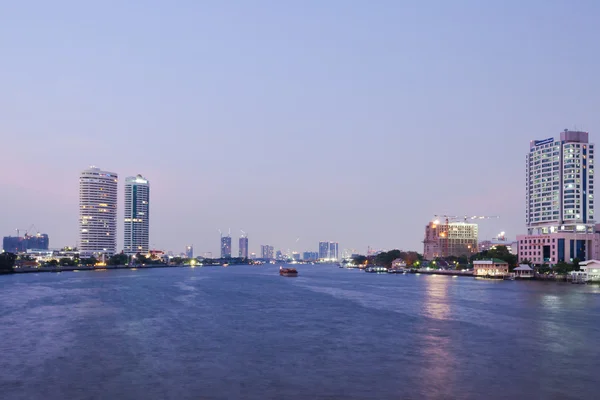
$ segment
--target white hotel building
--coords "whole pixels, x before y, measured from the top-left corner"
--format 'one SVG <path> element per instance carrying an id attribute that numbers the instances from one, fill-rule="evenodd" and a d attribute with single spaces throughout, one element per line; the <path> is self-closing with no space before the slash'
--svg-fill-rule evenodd
<path id="1" fill-rule="evenodd" d="M 150 188 L 149 181 L 141 175 L 133 177 L 127 177 L 125 183 L 124 241 L 124 253 L 134 255 L 138 253 L 147 254 L 149 250 L 149 198 Z"/>
<path id="2" fill-rule="evenodd" d="M 588 132 L 571 131 L 565 130 L 558 141 L 552 138 L 530 142 L 530 150 L 526 158 L 526 220 L 528 234 L 517 236 L 519 261 L 529 260 L 538 265 L 546 263 L 553 265 L 561 261 L 572 262 L 575 258 L 586 260 L 597 256 L 600 236 L 595 233 L 594 194 L 594 145 L 588 142 Z"/>
<path id="3" fill-rule="evenodd" d="M 81 172 L 79 180 L 79 248 L 81 257 L 111 255 L 116 252 L 117 208 L 117 195 L 118 175 L 113 172 L 102 171 L 94 166 Z"/>

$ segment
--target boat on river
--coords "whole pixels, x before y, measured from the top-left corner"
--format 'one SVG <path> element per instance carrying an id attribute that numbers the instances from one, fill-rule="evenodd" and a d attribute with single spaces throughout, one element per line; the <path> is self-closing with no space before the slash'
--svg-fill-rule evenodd
<path id="1" fill-rule="evenodd" d="M 281 276 L 290 276 L 294 277 L 298 275 L 298 273 L 296 269 L 294 268 L 283 268 L 281 265 L 280 268 L 279 272 Z"/>

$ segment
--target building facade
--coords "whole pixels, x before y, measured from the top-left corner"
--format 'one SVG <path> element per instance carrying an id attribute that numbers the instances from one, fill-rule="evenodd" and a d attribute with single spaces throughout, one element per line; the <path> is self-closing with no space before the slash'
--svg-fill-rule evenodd
<path id="1" fill-rule="evenodd" d="M 526 158 L 526 222 L 529 235 L 554 233 L 560 231 L 590 233 L 594 233 L 594 144 L 589 143 L 587 132 L 565 130 L 560 135 L 560 140 L 548 139 L 531 141 L 530 150 Z"/>
<path id="2" fill-rule="evenodd" d="M 261 258 L 264 259 L 273 259 L 274 257 L 274 247 L 269 245 L 261 245 Z"/>
<path id="3" fill-rule="evenodd" d="M 187 247 L 186 245 L 186 250 L 185 252 L 186 258 L 190 259 L 194 258 L 194 250 L 192 245 L 188 245 Z"/>
<path id="4" fill-rule="evenodd" d="M 305 261 L 313 261 L 311 262 L 317 261 L 319 257 L 319 253 L 317 252 L 304 252 L 303 254 L 303 258 L 301 258 Z"/>
<path id="5" fill-rule="evenodd" d="M 473 262 L 473 275 L 476 277 L 503 277 L 509 275 L 509 267 L 508 263 L 502 260 L 496 259 L 490 260 L 477 260 Z"/>
<path id="6" fill-rule="evenodd" d="M 117 214 L 117 195 L 118 175 L 113 172 L 104 171 L 94 166 L 81 172 L 79 180 L 79 247 L 81 257 L 111 255 L 116 252 Z"/>
<path id="7" fill-rule="evenodd" d="M 424 252 L 424 258 L 427 260 L 434 260 L 435 258 L 453 256 L 458 257 L 465 256 L 469 256 L 476 253 L 478 249 L 478 225 L 462 222 L 449 222 L 447 225 L 436 221 L 432 221 L 425 227 Z"/>
<path id="8" fill-rule="evenodd" d="M 232 251 L 231 248 L 231 237 L 229 236 L 221 236 L 221 258 L 231 258 Z"/>
<path id="9" fill-rule="evenodd" d="M 239 257 L 247 259 L 248 257 L 248 237 L 244 235 L 239 238 Z"/>
<path id="10" fill-rule="evenodd" d="M 124 253 L 131 255 L 139 253 L 147 254 L 149 250 L 149 212 L 150 188 L 149 181 L 140 175 L 133 177 L 127 177 L 125 183 L 124 223 Z"/>
<path id="11" fill-rule="evenodd" d="M 35 235 L 24 235 L 23 237 L 17 236 L 8 236 L 3 238 L 3 249 L 5 252 L 18 253 L 25 252 L 28 250 L 49 250 L 49 238 L 47 234 L 39 234 L 39 233 Z"/>
<path id="12" fill-rule="evenodd" d="M 319 242 L 319 259 L 325 261 L 335 261 L 339 259 L 339 244 L 336 242 Z"/>
<path id="13" fill-rule="evenodd" d="M 564 130 L 557 141 L 553 138 L 531 141 L 529 151 L 526 157 L 526 217 L 527 235 L 517 235 L 519 263 L 528 260 L 537 265 L 547 264 L 554 265 L 560 262 L 572 263 L 576 258 L 582 261 L 599 256 L 600 236 L 595 225 L 594 178 L 594 144 L 589 142 L 589 134 L 585 132 Z"/>
<path id="14" fill-rule="evenodd" d="M 599 256 L 600 234 L 594 233 L 558 232 L 557 233 L 542 235 L 521 235 L 517 236 L 518 246 L 518 256 L 519 262 L 530 261 L 532 264 L 539 265 L 545 264 L 554 265 L 560 262 L 572 263 L 576 258 L 582 261 L 588 260 Z"/>

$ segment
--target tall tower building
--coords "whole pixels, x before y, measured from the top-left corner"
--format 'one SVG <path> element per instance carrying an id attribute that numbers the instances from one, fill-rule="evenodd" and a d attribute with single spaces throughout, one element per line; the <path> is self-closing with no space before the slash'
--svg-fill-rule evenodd
<path id="1" fill-rule="evenodd" d="M 227 235 L 229 236 L 221 236 L 221 258 L 231 258 L 231 236 Z"/>
<path id="2" fill-rule="evenodd" d="M 560 134 L 560 140 L 548 139 L 531 141 L 526 160 L 526 221 L 528 234 L 546 234 L 560 231 L 573 232 L 593 232 L 594 222 L 594 145 L 588 142 L 588 132 L 566 130 Z"/>
<path id="3" fill-rule="evenodd" d="M 600 257 L 600 234 L 595 232 L 594 191 L 594 144 L 589 143 L 588 132 L 563 130 L 558 141 L 553 138 L 531 141 L 529 151 L 526 157 L 526 215 L 527 235 L 517 235 L 519 262 L 528 261 L 536 265 L 554 265 L 560 262 L 572 263 L 576 260 L 583 261 Z"/>
<path id="4" fill-rule="evenodd" d="M 187 245 L 186 248 L 185 252 L 186 258 L 190 259 L 194 258 L 194 253 L 193 246 L 191 245 Z"/>
<path id="5" fill-rule="evenodd" d="M 125 183 L 125 201 L 124 224 L 124 252 L 127 254 L 136 254 L 138 253 L 147 254 L 149 249 L 149 194 L 150 190 L 149 181 L 140 175 L 133 177 L 127 177 Z"/>
<path id="6" fill-rule="evenodd" d="M 261 258 L 264 259 L 273 259 L 274 257 L 274 247 L 269 245 L 261 245 Z"/>
<path id="7" fill-rule="evenodd" d="M 248 236 L 244 235 L 239 238 L 239 257 L 247 259 L 248 257 Z"/>
<path id="8" fill-rule="evenodd" d="M 338 260 L 339 252 L 339 244 L 336 242 L 319 242 L 319 259 L 324 260 L 331 261 Z"/>
<path id="9" fill-rule="evenodd" d="M 106 255 L 113 255 L 116 251 L 117 211 L 117 193 L 118 175 L 113 172 L 102 171 L 94 166 L 81 172 L 79 180 L 79 243 L 80 255 L 84 257 Z"/>

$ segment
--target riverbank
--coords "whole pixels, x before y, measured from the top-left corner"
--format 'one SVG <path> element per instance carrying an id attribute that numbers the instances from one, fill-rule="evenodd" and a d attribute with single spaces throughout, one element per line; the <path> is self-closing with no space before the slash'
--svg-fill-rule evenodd
<path id="1" fill-rule="evenodd" d="M 14 268 L 12 272 L 16 274 L 22 273 L 54 272 L 52 273 L 65 272 L 94 271 L 126 269 L 143 269 L 166 268 L 178 268 L 187 267 L 192 268 L 197 266 L 195 266 L 184 264 L 175 265 L 163 264 L 154 264 L 150 265 L 114 265 L 98 267 L 99 266 L 63 266 L 41 267 L 26 267 Z"/>

